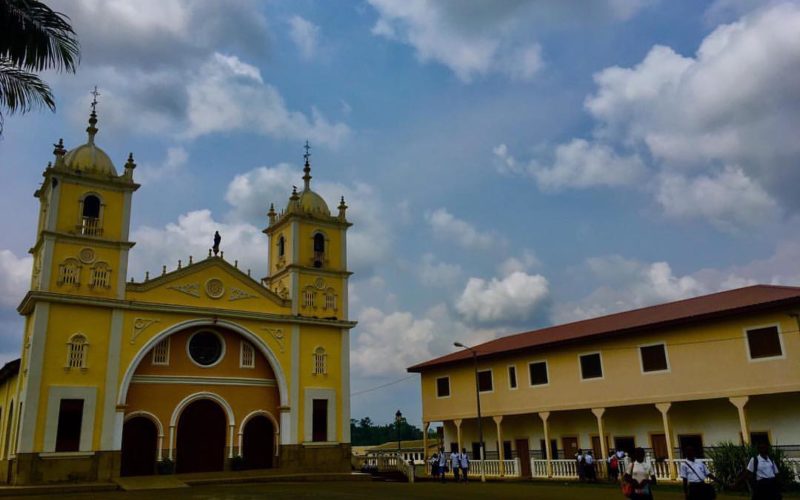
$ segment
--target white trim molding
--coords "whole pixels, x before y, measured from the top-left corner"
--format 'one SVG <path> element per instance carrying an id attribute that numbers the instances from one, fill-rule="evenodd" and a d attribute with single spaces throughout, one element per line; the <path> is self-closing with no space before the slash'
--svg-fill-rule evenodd
<path id="1" fill-rule="evenodd" d="M 163 426 L 157 416 L 152 413 L 142 410 L 136 410 L 124 416 L 123 426 L 128 421 L 134 418 L 140 417 L 148 419 L 155 424 L 157 431 L 157 453 L 156 460 L 160 462 L 163 458 L 162 453 L 164 434 Z"/>
<path id="2" fill-rule="evenodd" d="M 266 379 L 239 377 L 190 376 L 168 375 L 134 375 L 131 380 L 131 383 L 151 384 L 173 384 L 196 385 L 207 386 L 212 385 L 229 386 L 277 387 L 275 379 Z"/>
<path id="3" fill-rule="evenodd" d="M 97 387 L 49 386 L 48 399 L 46 413 L 46 420 L 43 451 L 47 453 L 54 453 L 56 447 L 60 402 L 64 399 L 83 399 L 83 404 L 79 448 L 79 452 L 91 452 L 93 448 L 93 438 L 94 422 L 96 410 Z"/>
<path id="4" fill-rule="evenodd" d="M 769 324 L 755 325 L 747 326 L 742 329 L 743 333 L 746 353 L 748 362 L 755 363 L 768 361 L 781 360 L 786 358 L 786 350 L 783 339 L 783 333 L 781 329 L 781 325 L 778 323 L 771 323 Z M 781 354 L 777 356 L 772 356 L 753 358 L 751 354 L 748 333 L 749 331 L 762 329 L 776 327 L 779 344 L 781 349 Z"/>
<path id="5" fill-rule="evenodd" d="M 313 438 L 313 400 L 327 400 L 327 443 L 335 442 L 336 432 L 336 390 L 327 388 L 306 388 L 304 391 L 304 428 L 303 444 L 314 443 Z"/>
<path id="6" fill-rule="evenodd" d="M 259 409 L 251 412 L 243 418 L 240 424 L 238 434 L 238 444 L 239 454 L 243 456 L 242 450 L 243 442 L 243 438 L 245 427 L 248 421 L 254 417 L 259 416 L 264 416 L 271 422 L 275 430 L 273 444 L 274 442 L 274 455 L 276 458 L 279 454 L 280 436 L 280 427 L 275 417 L 268 410 Z"/>

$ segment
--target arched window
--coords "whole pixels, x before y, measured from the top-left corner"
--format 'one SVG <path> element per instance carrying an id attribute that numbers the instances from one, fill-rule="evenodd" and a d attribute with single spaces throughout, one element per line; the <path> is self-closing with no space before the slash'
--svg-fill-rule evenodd
<path id="1" fill-rule="evenodd" d="M 336 296 L 335 292 L 333 288 L 328 288 L 325 293 L 325 299 L 324 310 L 331 310 L 335 311 L 337 308 L 336 300 Z"/>
<path id="2" fill-rule="evenodd" d="M 284 257 L 285 255 L 285 239 L 283 235 L 281 235 L 278 240 L 278 256 L 280 257 Z"/>
<path id="3" fill-rule="evenodd" d="M 87 338 L 82 334 L 76 334 L 72 336 L 67 344 L 67 368 L 78 368 L 82 369 L 86 368 L 88 345 Z"/>
<path id="4" fill-rule="evenodd" d="M 69 285 L 80 286 L 80 272 L 82 267 L 77 259 L 73 258 L 68 258 L 59 265 L 59 271 L 57 283 L 59 285 Z"/>
<path id="5" fill-rule="evenodd" d="M 317 347 L 313 354 L 313 374 L 316 375 L 320 374 L 323 375 L 327 373 L 327 355 L 325 349 L 322 347 Z"/>
<path id="6" fill-rule="evenodd" d="M 81 221 L 80 228 L 80 233 L 84 235 L 94 236 L 98 236 L 102 234 L 102 230 L 100 222 L 101 202 L 100 198 L 95 195 L 91 194 L 84 197 L 82 201 Z"/>
<path id="7" fill-rule="evenodd" d="M 316 292 L 314 288 L 309 286 L 304 289 L 303 296 L 303 308 L 316 308 Z"/>
<path id="8" fill-rule="evenodd" d="M 110 278 L 111 270 L 106 262 L 97 262 L 92 268 L 91 279 L 89 285 L 91 287 L 110 288 Z"/>
<path id="9" fill-rule="evenodd" d="M 240 347 L 240 368 L 255 368 L 255 351 L 253 345 L 249 342 L 245 340 L 241 340 Z"/>
<path id="10" fill-rule="evenodd" d="M 322 267 L 325 259 L 325 236 L 321 233 L 316 233 L 313 238 L 314 262 L 314 267 Z"/>

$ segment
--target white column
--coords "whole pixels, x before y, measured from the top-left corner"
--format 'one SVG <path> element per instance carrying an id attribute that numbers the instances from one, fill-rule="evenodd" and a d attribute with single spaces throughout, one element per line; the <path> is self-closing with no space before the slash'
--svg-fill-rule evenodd
<path id="1" fill-rule="evenodd" d="M 750 444 L 750 439 L 749 424 L 745 408 L 749 400 L 749 396 L 743 396 L 741 397 L 730 397 L 729 400 L 737 409 L 739 418 L 741 434 L 742 434 L 742 442 L 745 444 Z"/>
<path id="2" fill-rule="evenodd" d="M 549 429 L 548 420 L 551 412 L 539 412 L 539 416 L 543 423 L 543 430 L 545 443 L 547 466 L 547 473 L 548 477 L 552 477 L 552 453 L 549 434 Z"/>
<path id="3" fill-rule="evenodd" d="M 499 466 L 500 475 L 501 477 L 505 475 L 504 462 L 505 459 L 504 452 L 503 440 L 501 423 L 502 425 L 503 416 L 493 416 L 493 419 L 496 424 L 499 458 L 500 461 Z"/>
<path id="4" fill-rule="evenodd" d="M 607 445 L 606 443 L 605 434 L 603 416 L 606 408 L 595 408 L 591 410 L 597 420 L 601 451 L 601 457 L 596 457 L 596 467 L 602 470 L 605 470 L 605 465 L 599 465 L 602 464 L 607 464 L 606 459 L 608 455 Z"/>
<path id="5" fill-rule="evenodd" d="M 456 427 L 457 433 L 457 440 L 458 450 L 460 451 L 462 448 L 461 427 L 462 422 L 463 424 L 463 419 L 457 419 L 453 421 Z"/>
<path id="6" fill-rule="evenodd" d="M 668 412 L 671 406 L 671 403 L 659 403 L 654 406 L 661 412 L 668 455 L 670 479 L 673 480 L 677 477 L 676 471 L 674 454 L 673 449 L 673 442 L 671 424 Z"/>

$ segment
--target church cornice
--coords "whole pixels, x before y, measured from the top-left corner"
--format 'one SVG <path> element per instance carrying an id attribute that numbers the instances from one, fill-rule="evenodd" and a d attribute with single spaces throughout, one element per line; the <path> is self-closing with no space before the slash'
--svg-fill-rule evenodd
<path id="1" fill-rule="evenodd" d="M 302 272 L 305 274 L 310 274 L 324 276 L 334 278 L 349 278 L 353 273 L 349 271 L 342 271 L 330 270 L 295 264 L 289 264 L 274 274 L 263 278 L 268 282 L 277 280 L 289 274 L 293 271 L 298 272 Z"/>
<path id="2" fill-rule="evenodd" d="M 41 230 L 36 243 L 33 247 L 29 249 L 29 253 L 34 253 L 38 251 L 46 239 L 50 239 L 85 245 L 89 245 L 114 249 L 119 250 L 128 250 L 133 247 L 137 243 L 128 241 L 109 240 L 98 237 L 60 232 L 56 231 Z"/>
<path id="3" fill-rule="evenodd" d="M 294 220 L 298 220 L 324 227 L 334 229 L 346 229 L 353 225 L 351 222 L 345 221 L 333 216 L 327 217 L 322 217 L 303 212 L 290 212 L 284 214 L 273 224 L 263 230 L 263 233 L 270 235 L 284 227 Z"/>
<path id="4" fill-rule="evenodd" d="M 139 189 L 140 185 L 122 177 L 97 177 L 92 174 L 75 172 L 67 169 L 62 169 L 51 167 L 42 172 L 43 177 L 47 180 L 54 178 L 62 180 L 67 180 L 76 184 L 88 186 L 101 189 L 105 189 L 122 192 L 128 191 L 133 192 Z M 38 196 L 40 189 L 34 194 Z"/>
<path id="5" fill-rule="evenodd" d="M 93 298 L 67 295 L 52 292 L 36 291 L 29 291 L 26 295 L 17 309 L 20 314 L 29 315 L 37 302 L 43 302 L 137 311 L 164 312 L 190 315 L 231 319 L 244 319 L 274 323 L 304 324 L 352 329 L 358 322 L 351 321 L 287 315 L 237 310 L 219 309 L 197 306 L 178 305 L 116 299 L 110 298 Z"/>

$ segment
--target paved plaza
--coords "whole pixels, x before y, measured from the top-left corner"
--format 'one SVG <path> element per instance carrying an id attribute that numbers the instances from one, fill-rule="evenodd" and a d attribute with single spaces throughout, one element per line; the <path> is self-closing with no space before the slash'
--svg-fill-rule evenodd
<path id="1" fill-rule="evenodd" d="M 59 495 L 60 500 L 77 499 L 152 499 L 157 498 L 210 500 L 229 499 L 326 499 L 429 499 L 456 498 L 460 500 L 479 499 L 543 499 L 566 500 L 580 499 L 585 500 L 618 500 L 623 498 L 619 489 L 610 485 L 581 485 L 573 483 L 545 483 L 539 482 L 444 484 L 426 482 L 413 484 L 404 483 L 335 481 L 337 482 L 246 484 L 202 486 L 173 490 L 154 490 L 131 492 L 111 492 Z M 683 500 L 683 495 L 675 485 L 659 487 L 655 491 L 655 497 L 659 500 Z M 717 498 L 749 498 L 741 495 L 722 494 Z M 26 496 L 30 499 L 44 499 L 52 496 Z M 800 495 L 786 495 L 790 498 L 800 498 Z"/>

